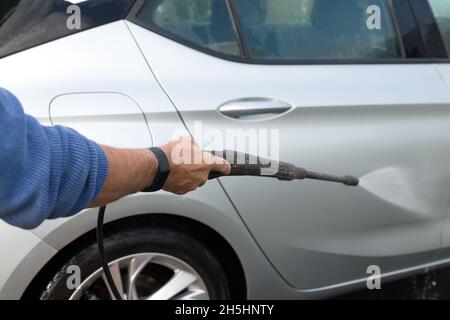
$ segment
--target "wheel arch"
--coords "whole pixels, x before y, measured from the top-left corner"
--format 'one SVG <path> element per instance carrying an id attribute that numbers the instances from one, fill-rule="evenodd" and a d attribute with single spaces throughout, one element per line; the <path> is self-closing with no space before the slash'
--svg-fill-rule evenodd
<path id="1" fill-rule="evenodd" d="M 243 265 L 238 255 L 230 243 L 217 231 L 211 227 L 197 220 L 179 215 L 171 214 L 154 214 L 143 214 L 125 217 L 109 222 L 105 226 L 105 232 L 106 234 L 118 231 L 135 226 L 140 227 L 144 225 L 150 227 L 164 227 L 171 228 L 188 233 L 213 251 L 224 269 L 230 287 L 232 299 L 237 299 L 241 300 L 247 298 L 247 283 Z M 22 296 L 22 299 L 29 300 L 38 298 L 40 291 L 44 289 L 49 280 L 49 275 L 55 274 L 81 247 L 89 245 L 96 241 L 95 228 L 88 231 L 66 245 L 44 265 L 28 286 Z"/>

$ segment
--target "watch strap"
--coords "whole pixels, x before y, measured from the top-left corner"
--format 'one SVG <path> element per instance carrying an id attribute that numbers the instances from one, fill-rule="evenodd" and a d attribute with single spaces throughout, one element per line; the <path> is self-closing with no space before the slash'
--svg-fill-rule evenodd
<path id="1" fill-rule="evenodd" d="M 170 163 L 166 155 L 163 150 L 157 147 L 153 147 L 148 149 L 154 154 L 157 159 L 158 163 L 158 170 L 156 175 L 152 186 L 142 192 L 155 192 L 159 191 L 163 188 L 168 177 L 170 172 Z"/>

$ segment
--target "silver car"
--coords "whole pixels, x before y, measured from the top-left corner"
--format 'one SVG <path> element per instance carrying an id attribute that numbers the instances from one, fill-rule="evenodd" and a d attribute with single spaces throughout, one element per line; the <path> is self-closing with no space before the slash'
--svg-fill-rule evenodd
<path id="1" fill-rule="evenodd" d="M 249 141 L 253 137 L 271 137 L 280 159 L 317 171 L 370 177 L 364 181 L 379 180 L 376 188 L 365 185 L 356 188 L 311 181 L 286 182 L 254 177 L 223 177 L 190 194 L 180 197 L 163 192 L 133 195 L 108 206 L 105 245 L 116 285 L 125 299 L 285 299 L 325 298 L 367 286 L 373 278 L 388 281 L 450 263 L 450 2 L 443 0 L 143 0 L 49 1 L 3 0 L 0 6 L 0 86 L 12 91 L 21 101 L 26 111 L 44 124 L 69 126 L 101 144 L 132 148 L 143 148 L 164 143 L 177 134 L 192 134 L 207 149 L 211 138 L 239 132 Z M 95 235 L 96 210 L 92 209 L 68 219 L 49 221 L 32 231 L 19 230 L 0 221 L 0 299 L 111 299 L 98 258 Z M 227 139 L 223 144 L 217 143 L 216 148 L 228 147 Z"/>

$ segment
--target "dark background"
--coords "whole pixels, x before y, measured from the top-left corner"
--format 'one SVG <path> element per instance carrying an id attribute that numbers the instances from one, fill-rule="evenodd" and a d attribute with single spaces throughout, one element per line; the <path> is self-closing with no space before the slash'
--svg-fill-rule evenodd
<path id="1" fill-rule="evenodd" d="M 338 300 L 421 300 L 446 300 L 450 299 L 450 268 L 443 268 L 445 269 L 434 270 L 412 277 L 388 283 L 383 283 L 383 279 L 381 282 L 381 290 L 363 290 L 349 294 L 344 295 L 334 298 Z"/>

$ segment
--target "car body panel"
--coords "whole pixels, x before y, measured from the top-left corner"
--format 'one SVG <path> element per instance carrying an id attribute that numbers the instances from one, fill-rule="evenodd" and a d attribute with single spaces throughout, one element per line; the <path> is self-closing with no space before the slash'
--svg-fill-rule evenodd
<path id="1" fill-rule="evenodd" d="M 68 125 L 97 141 L 120 147 L 143 147 L 161 144 L 177 135 L 195 133 L 195 120 L 202 120 L 204 130 L 233 128 L 280 129 L 282 159 L 319 171 L 363 175 L 378 169 L 397 167 L 418 173 L 407 184 L 425 186 L 425 205 L 402 206 L 397 202 L 379 198 L 366 191 L 313 182 L 283 182 L 245 178 L 221 178 L 186 196 L 179 197 L 163 192 L 130 196 L 108 206 L 107 222 L 138 215 L 166 214 L 188 218 L 208 226 L 224 237 L 235 251 L 244 269 L 249 299 L 281 299 L 324 298 L 361 287 L 365 284 L 368 264 L 379 264 L 386 280 L 408 275 L 430 267 L 449 263 L 440 245 L 448 246 L 450 237 L 448 199 L 449 176 L 448 161 L 449 111 L 450 95 L 441 77 L 446 78 L 444 66 L 440 75 L 432 64 L 259 66 L 227 61 L 212 57 L 155 34 L 129 22 L 117 21 L 0 59 L 1 86 L 15 93 L 27 111 L 44 124 L 61 124 Z M 48 221 L 31 232 L 18 230 L 0 221 L 0 232 L 6 240 L 0 243 L 0 254 L 9 258 L 0 267 L 0 299 L 19 299 L 34 278 L 56 253 L 86 233 L 95 229 L 96 209 L 89 209 L 71 218 Z M 226 119 L 215 110 L 224 103 L 248 97 L 268 98 L 294 106 L 293 111 L 266 121 L 245 122 Z"/>
<path id="2" fill-rule="evenodd" d="M 218 130 L 225 134 L 227 129 L 280 130 L 280 158 L 315 171 L 361 176 L 382 170 L 406 173 L 406 186 L 419 201 L 408 199 L 400 203 L 394 196 L 386 199 L 361 188 L 351 189 L 336 185 L 317 182 L 280 182 L 255 178 L 223 178 L 222 183 L 253 235 L 282 276 L 295 288 L 310 291 L 341 285 L 366 276 L 369 265 L 378 265 L 384 273 L 388 273 L 431 262 L 441 247 L 441 228 L 448 206 L 449 170 L 450 125 L 450 96 L 435 68 L 428 64 L 313 65 L 283 66 L 252 65 L 222 60 L 194 50 L 156 34 L 132 23 L 127 22 L 156 76 L 180 112 L 189 129 L 194 132 L 197 119 L 202 121 L 202 134 L 208 130 Z M 216 109 L 227 102 L 250 97 L 257 97 L 284 101 L 294 106 L 294 110 L 280 117 L 266 121 L 234 121 L 219 115 Z"/>
<path id="3" fill-rule="evenodd" d="M 0 60 L 0 71 L 4 77 L 1 85 L 15 93 L 22 102 L 27 113 L 36 117 L 44 124 L 50 124 L 49 110 L 55 123 L 68 125 L 94 139 L 120 147 L 142 147 L 160 144 L 176 136 L 188 133 L 172 104 L 155 79 L 123 21 L 119 21 L 40 46 Z M 223 236 L 236 251 L 246 271 L 249 298 L 270 298 L 275 294 L 280 297 L 292 298 L 292 290 L 277 274 L 250 235 L 217 181 L 212 181 L 202 189 L 183 197 L 178 197 L 162 192 L 155 194 L 140 194 L 123 199 L 108 207 L 107 222 L 135 215 L 156 213 L 183 216 L 207 225 Z M 41 268 L 60 250 L 84 234 L 96 228 L 96 209 L 91 209 L 71 218 L 47 221 L 32 232 L 25 233 L 39 244 L 36 251 L 30 252 L 30 259 L 35 256 L 34 252 L 40 257 L 32 264 L 23 265 L 20 260 L 12 259 L 8 265 L 0 265 L 0 272 L 8 286 L 0 286 L 0 296 L 18 299 Z M 8 234 L 15 234 L 17 229 L 2 223 Z M 116 118 L 124 121 L 119 125 L 129 131 L 117 130 Z M 103 100 L 98 109 L 90 107 L 99 100 Z M 138 130 L 129 119 L 129 114 L 137 121 Z M 0 252 L 6 254 L 9 249 L 0 245 Z M 30 245 L 23 244 L 23 251 L 31 250 Z M 27 269 L 27 276 L 17 281 L 22 274 Z M 158 133 L 152 139 L 148 130 Z M 43 255 L 41 247 L 50 251 Z M 146 120 L 149 127 L 143 126 Z M 268 279 L 261 283 L 260 278 Z M 20 74 L 15 70 L 24 70 Z M 45 75 L 45 82 L 40 79 Z M 116 81 L 119 74 L 121 81 Z M 13 283 L 17 288 L 11 289 Z"/>
<path id="4" fill-rule="evenodd" d="M 444 250 L 440 253 L 439 257 L 443 259 L 450 259 L 450 201 L 447 210 L 447 216 L 445 220 L 443 220 L 443 242 Z M 450 63 L 445 63 L 442 61 L 444 63 L 435 64 L 434 66 L 441 76 L 449 92 L 450 92 Z M 447 190 L 449 194 L 450 194 L 450 191 Z M 446 152 L 449 152 L 448 148 Z"/>
<path id="5" fill-rule="evenodd" d="M 75 129 L 80 133 L 101 144 L 119 147 L 136 148 L 145 148 L 151 146 L 153 143 L 152 135 L 142 109 L 136 102 L 126 95 L 118 93 L 93 93 L 76 93 L 64 94 L 57 97 L 51 102 L 50 109 L 51 122 L 55 125 L 62 125 Z"/>
<path id="6" fill-rule="evenodd" d="M 25 290 L 40 270 L 58 251 L 29 231 L 25 231 L 11 226 L 0 220 L 0 233 L 3 240 L 0 244 L 0 255 L 2 258 L 0 265 L 0 300 L 11 299 L 19 299 Z"/>
<path id="7" fill-rule="evenodd" d="M 162 192 L 151 194 L 140 194 L 128 197 L 108 206 L 105 223 L 128 217 L 140 215 L 165 214 L 173 216 L 185 217 L 201 223 L 213 229 L 225 239 L 234 250 L 239 258 L 245 272 L 248 298 L 253 299 L 266 299 L 275 297 L 298 298 L 298 294 L 282 280 L 261 252 L 256 243 L 250 236 L 247 229 L 238 216 L 217 181 L 213 181 L 203 188 L 186 196 L 179 197 Z M 51 245 L 58 249 L 63 248 L 72 241 L 85 233 L 94 229 L 96 225 L 97 209 L 90 209 L 68 220 L 58 220 L 46 222 L 34 232 Z M 261 282 L 262 278 L 267 280 Z"/>

